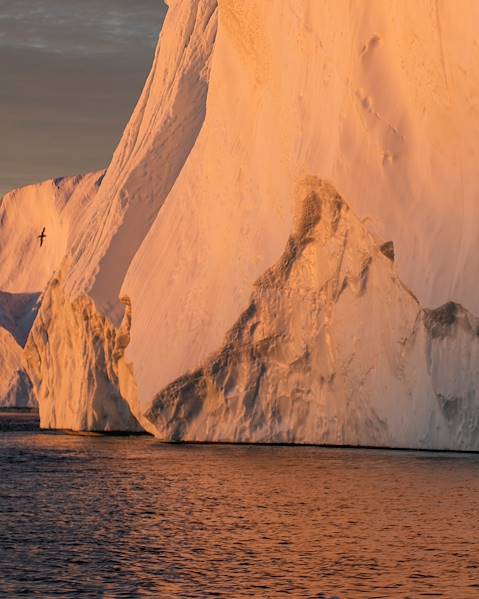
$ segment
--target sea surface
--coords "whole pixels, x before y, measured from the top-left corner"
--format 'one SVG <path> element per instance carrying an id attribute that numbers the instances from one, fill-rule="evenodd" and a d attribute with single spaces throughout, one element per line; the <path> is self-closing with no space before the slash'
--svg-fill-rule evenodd
<path id="1" fill-rule="evenodd" d="M 312 598 L 446 597 L 457 598 L 479 597 L 479 455 L 288 447 L 213 445 L 164 445 L 149 437 L 79 436 L 38 432 L 30 415 L 0 417 L 0 597 L 208 598 L 277 597 Z"/>

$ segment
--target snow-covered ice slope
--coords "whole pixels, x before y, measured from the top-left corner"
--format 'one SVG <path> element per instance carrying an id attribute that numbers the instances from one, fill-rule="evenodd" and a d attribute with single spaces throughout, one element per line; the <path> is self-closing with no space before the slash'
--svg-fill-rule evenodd
<path id="1" fill-rule="evenodd" d="M 53 272 L 59 268 L 77 226 L 77 219 L 88 203 L 92 203 L 102 172 L 97 172 L 85 176 L 60 178 L 12 191 L 4 196 L 0 201 L 0 290 L 11 293 L 39 293 L 44 289 Z M 45 226 L 47 236 L 40 252 L 38 237 Z"/>
<path id="2" fill-rule="evenodd" d="M 479 449 L 479 321 L 457 304 L 449 303 L 435 310 L 424 310 L 399 280 L 392 261 L 392 246 L 373 237 L 331 186 L 310 178 L 300 185 L 297 222 L 279 261 L 256 281 L 250 302 L 227 335 L 222 347 L 199 368 L 179 378 L 158 394 L 147 416 L 157 435 L 166 440 L 306 443 L 427 448 Z"/>
<path id="3" fill-rule="evenodd" d="M 129 339 L 130 316 L 123 308 L 129 304 L 127 297 L 120 297 L 120 287 L 131 260 L 142 242 L 186 160 L 202 125 L 205 113 L 210 58 L 216 33 L 216 0 L 201 0 L 197 2 L 178 2 L 169 9 L 151 72 L 141 97 L 92 203 L 79 214 L 74 237 L 62 262 L 59 274 L 48 286 L 26 348 L 27 369 L 40 407 L 40 422 L 42 427 L 78 430 L 126 430 L 139 428 L 127 404 L 134 384 L 129 367 L 123 360 L 123 343 Z"/>
<path id="4" fill-rule="evenodd" d="M 66 287 L 74 296 L 87 291 L 99 310 L 117 324 L 121 321 L 123 309 L 119 299 L 121 285 L 128 267 L 180 172 L 195 142 L 204 119 L 208 84 L 210 58 L 216 33 L 216 0 L 202 0 L 195 2 L 176 2 L 168 11 L 151 71 L 142 94 L 102 182 L 94 207 L 71 253 L 72 263 L 66 274 Z"/>
<path id="5" fill-rule="evenodd" d="M 0 345 L 0 405 L 34 405 L 36 401 L 23 366 L 23 349 L 36 315 L 41 295 L 52 275 L 59 270 L 65 253 L 69 247 L 81 214 L 93 200 L 103 173 L 99 172 L 84 176 L 60 178 L 12 191 L 0 199 L 0 331 L 3 341 Z M 44 227 L 47 235 L 44 244 L 40 249 L 38 237 Z"/>
<path id="6" fill-rule="evenodd" d="M 399 276 L 425 306 L 436 307 L 452 300 L 479 314 L 479 297 L 476 280 L 479 269 L 479 172 L 477 168 L 479 140 L 479 35 L 477 27 L 479 4 L 473 0 L 461 0 L 457 3 L 409 0 L 329 1 L 305 0 L 219 0 L 219 28 L 214 49 L 205 122 L 187 162 L 132 263 L 121 290 L 132 301 L 132 332 L 126 358 L 133 363 L 141 407 L 147 410 L 154 395 L 185 371 L 195 368 L 221 346 L 225 334 L 246 307 L 254 281 L 278 260 L 292 227 L 293 201 L 298 182 L 310 173 L 332 181 L 354 210 L 381 238 L 394 241 Z"/>

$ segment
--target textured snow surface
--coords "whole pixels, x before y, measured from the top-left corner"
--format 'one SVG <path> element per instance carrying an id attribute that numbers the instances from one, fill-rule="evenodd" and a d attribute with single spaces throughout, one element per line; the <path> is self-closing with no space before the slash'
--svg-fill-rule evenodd
<path id="1" fill-rule="evenodd" d="M 253 282 L 279 258 L 292 227 L 293 199 L 299 181 L 311 173 L 332 182 L 358 216 L 383 239 L 394 241 L 399 276 L 425 306 L 437 307 L 452 300 L 479 314 L 479 297 L 476 280 L 479 269 L 479 172 L 477 168 L 479 141 L 479 34 L 477 28 L 479 5 L 475 0 L 439 3 L 434 0 L 300 1 L 220 0 L 218 33 L 214 49 L 205 123 L 187 162 L 130 267 L 122 291 L 133 300 L 132 340 L 126 356 L 134 363 L 140 402 L 146 409 L 153 395 L 186 370 L 193 369 L 221 344 L 225 334 L 247 304 Z"/>
<path id="2" fill-rule="evenodd" d="M 476 281 L 479 268 L 479 75 L 479 4 L 473 0 L 446 2 L 406 0 L 332 1 L 302 0 L 171 0 L 152 69 L 136 108 L 106 172 L 48 182 L 6 194 L 0 205 L 0 334 L 1 402 L 40 401 L 41 426 L 79 430 L 137 430 L 141 426 L 166 439 L 317 442 L 419 447 L 477 449 L 478 333 L 479 296 Z M 40 253 L 36 237 L 45 225 L 48 238 Z"/>
<path id="3" fill-rule="evenodd" d="M 159 437 L 166 440 L 313 443 L 434 448 L 479 449 L 479 320 L 452 302 L 434 311 L 422 310 L 415 297 L 401 284 L 390 257 L 384 254 L 384 244 L 370 234 L 331 186 L 309 178 L 301 187 L 297 223 L 278 262 L 256 281 L 250 303 L 227 335 L 222 347 L 199 369 L 181 377 L 158 394 L 147 416 Z"/>
<path id="4" fill-rule="evenodd" d="M 204 119 L 208 85 L 209 63 L 216 32 L 216 0 L 202 0 L 198 2 L 179 2 L 169 9 L 151 72 L 139 101 L 100 187 L 92 209 L 71 251 L 72 265 L 67 274 L 66 286 L 73 296 L 87 291 L 99 310 L 119 325 L 124 310 L 119 300 L 120 288 L 128 266 L 149 229 L 184 164 L 195 141 Z"/>

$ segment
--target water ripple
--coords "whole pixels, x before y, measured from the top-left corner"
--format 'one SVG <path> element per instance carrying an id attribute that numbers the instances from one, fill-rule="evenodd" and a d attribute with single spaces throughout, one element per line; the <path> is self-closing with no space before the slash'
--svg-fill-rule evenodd
<path id="1" fill-rule="evenodd" d="M 19 431 L 0 434 L 0 597 L 155 597 L 176 598 L 239 597 L 349 598 L 360 597 L 479 597 L 479 553 L 476 508 L 479 497 L 479 459 L 473 456 L 422 454 L 406 452 L 331 450 L 312 448 L 162 445 L 149 438 L 80 437 Z"/>

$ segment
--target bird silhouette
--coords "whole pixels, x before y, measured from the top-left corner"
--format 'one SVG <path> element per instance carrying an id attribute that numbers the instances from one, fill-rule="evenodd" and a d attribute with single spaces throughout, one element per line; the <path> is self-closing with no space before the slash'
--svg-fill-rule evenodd
<path id="1" fill-rule="evenodd" d="M 45 227 L 43 227 L 43 229 L 41 233 L 38 237 L 40 241 L 40 247 L 42 247 L 44 239 L 46 238 L 45 229 Z"/>

